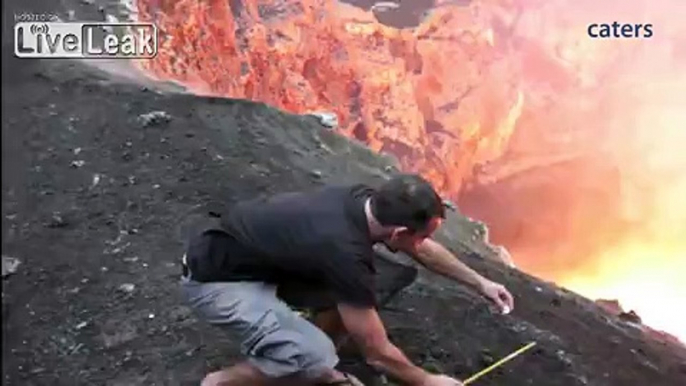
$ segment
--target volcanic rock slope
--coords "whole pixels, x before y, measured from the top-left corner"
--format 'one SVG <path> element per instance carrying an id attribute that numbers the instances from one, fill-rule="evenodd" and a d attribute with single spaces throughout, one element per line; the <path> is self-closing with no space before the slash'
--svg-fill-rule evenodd
<path id="1" fill-rule="evenodd" d="M 246 101 L 161 92 L 154 86 L 129 83 L 77 62 L 15 59 L 5 39 L 2 60 L 2 254 L 22 261 L 14 273 L 3 278 L 3 385 L 197 385 L 204 373 L 237 360 L 237 347 L 220 331 L 200 323 L 180 301 L 177 291 L 181 245 L 177 229 L 181 217 L 198 206 L 211 201 L 227 202 L 281 191 L 314 187 L 329 182 L 378 182 L 393 171 L 393 163 L 319 125 L 317 118 L 287 114 L 265 105 Z M 474 385 L 571 385 L 624 386 L 637 385 L 682 386 L 686 377 L 686 355 L 681 348 L 646 338 L 642 331 L 605 313 L 591 301 L 481 257 L 484 246 L 476 225 L 452 213 L 440 237 L 474 268 L 511 288 L 518 304 L 511 316 L 494 315 L 483 300 L 463 287 L 422 271 L 421 279 L 382 311 L 392 339 L 423 366 L 464 378 L 530 341 L 537 341 L 536 348 L 477 381 Z M 144 119 L 150 112 L 160 112 L 155 119 Z"/>

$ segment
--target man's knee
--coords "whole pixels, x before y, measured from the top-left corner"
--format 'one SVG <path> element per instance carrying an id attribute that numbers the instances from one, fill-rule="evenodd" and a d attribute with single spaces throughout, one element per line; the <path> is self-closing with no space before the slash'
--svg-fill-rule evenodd
<path id="1" fill-rule="evenodd" d="M 332 340 L 323 332 L 320 329 L 317 334 L 313 334 L 305 337 L 307 340 L 303 347 L 302 358 L 304 359 L 303 364 L 302 373 L 305 378 L 312 379 L 319 379 L 323 377 L 327 377 L 339 361 L 336 351 L 336 348 Z"/>
<path id="2" fill-rule="evenodd" d="M 324 332 L 306 320 L 299 317 L 284 307 L 275 307 L 274 312 L 261 320 L 259 326 L 249 338 L 243 341 L 243 348 L 249 359 L 250 363 L 270 378 L 278 378 L 288 376 L 296 376 L 310 378 L 318 378 L 320 374 L 325 374 L 333 369 L 338 363 L 338 358 L 334 344 Z"/>
<path id="3" fill-rule="evenodd" d="M 283 329 L 277 329 L 266 335 L 249 351 L 250 362 L 267 376 L 271 378 L 294 376 L 309 379 L 319 379 L 328 375 L 338 363 L 338 358 L 334 344 L 326 334 L 305 320 L 301 320 L 295 324 Z"/>

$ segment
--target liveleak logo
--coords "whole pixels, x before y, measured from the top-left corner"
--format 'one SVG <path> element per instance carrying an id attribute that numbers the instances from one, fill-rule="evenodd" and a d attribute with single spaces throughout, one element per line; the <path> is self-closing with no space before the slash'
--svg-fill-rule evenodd
<path id="1" fill-rule="evenodd" d="M 15 55 L 21 58 L 118 58 L 134 59 L 152 58 L 157 54 L 158 38 L 156 25 L 149 23 L 89 23 L 55 22 L 44 23 L 40 22 L 23 22 L 15 24 Z"/>

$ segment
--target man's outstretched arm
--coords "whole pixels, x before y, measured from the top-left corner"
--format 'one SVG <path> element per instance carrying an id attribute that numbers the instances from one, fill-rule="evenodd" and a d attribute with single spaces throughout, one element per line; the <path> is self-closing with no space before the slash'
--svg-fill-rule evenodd
<path id="1" fill-rule="evenodd" d="M 434 272 L 469 285 L 476 289 L 480 290 L 481 288 L 488 280 L 458 259 L 455 255 L 442 245 L 433 239 L 427 238 L 419 244 L 412 250 L 406 251 L 417 261 L 424 266 Z"/>
<path id="2" fill-rule="evenodd" d="M 484 277 L 459 260 L 456 256 L 441 244 L 432 239 L 428 238 L 415 246 L 398 246 L 398 248 L 412 257 L 419 263 L 434 272 L 469 285 L 481 293 L 499 306 L 506 313 L 514 308 L 512 295 L 503 286 Z"/>
<path id="3" fill-rule="evenodd" d="M 372 307 L 362 307 L 343 304 L 339 304 L 338 309 L 345 328 L 361 349 L 368 363 L 379 370 L 397 379 L 410 386 L 462 386 L 461 382 L 448 376 L 431 374 L 412 363 L 403 352 L 389 341 L 383 324 L 376 310 Z"/>
<path id="4" fill-rule="evenodd" d="M 411 363 L 409 359 L 396 347 L 388 340 L 385 329 L 375 308 L 365 308 L 339 304 L 338 309 L 346 329 L 361 349 L 368 363 L 387 374 L 391 375 L 411 385 L 423 385 L 429 376 L 425 371 Z"/>

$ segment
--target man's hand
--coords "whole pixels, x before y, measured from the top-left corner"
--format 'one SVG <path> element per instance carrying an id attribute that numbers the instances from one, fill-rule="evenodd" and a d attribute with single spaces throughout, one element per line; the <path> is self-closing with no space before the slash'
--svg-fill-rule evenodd
<path id="1" fill-rule="evenodd" d="M 485 280 L 480 287 L 481 293 L 487 298 L 497 305 L 501 311 L 505 314 L 507 314 L 513 310 L 514 306 L 514 302 L 513 297 L 507 289 L 502 285 L 498 283 L 493 282 L 489 280 Z"/>
<path id="2" fill-rule="evenodd" d="M 508 313 L 512 311 L 514 307 L 513 297 L 505 287 L 500 284 L 490 281 L 479 274 L 462 262 L 456 257 L 446 248 L 437 242 L 431 239 L 426 239 L 414 249 L 402 249 L 420 263 L 432 271 L 445 276 L 467 284 L 478 290 L 487 298 L 496 304 L 503 313 Z"/>
<path id="3" fill-rule="evenodd" d="M 407 384 L 415 386 L 442 386 L 455 385 L 448 383 L 424 383 L 432 375 L 415 365 L 406 357 L 404 353 L 389 341 L 383 323 L 374 307 L 362 307 L 338 303 L 338 310 L 345 328 L 362 351 L 369 365 Z"/>
<path id="4" fill-rule="evenodd" d="M 430 375 L 427 379 L 421 386 L 463 386 L 463 383 L 455 379 L 445 375 Z"/>

